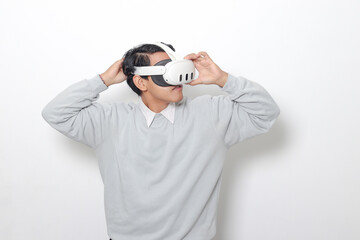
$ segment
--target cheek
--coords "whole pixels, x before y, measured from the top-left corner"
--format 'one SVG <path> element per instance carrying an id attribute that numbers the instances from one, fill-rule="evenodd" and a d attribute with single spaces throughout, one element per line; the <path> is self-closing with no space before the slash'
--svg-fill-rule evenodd
<path id="1" fill-rule="evenodd" d="M 173 92 L 171 87 L 160 87 L 155 90 L 157 90 L 156 93 L 157 97 L 160 98 L 167 98 L 173 94 L 175 92 Z"/>
<path id="2" fill-rule="evenodd" d="M 168 93 L 168 94 L 172 92 L 173 87 L 164 87 L 164 92 Z"/>

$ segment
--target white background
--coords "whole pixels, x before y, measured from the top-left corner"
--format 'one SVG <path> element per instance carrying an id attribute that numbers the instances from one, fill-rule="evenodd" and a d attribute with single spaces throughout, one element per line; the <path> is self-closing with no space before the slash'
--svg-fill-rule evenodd
<path id="1" fill-rule="evenodd" d="M 235 145 L 229 150 L 223 172 L 216 240 L 351 240 L 360 239 L 360 126 L 360 31 L 360 2 L 356 0 L 250 1 L 223 0 L 219 1 L 100 1 L 22 1 L 0 1 L 0 65 L 1 69 L 0 138 L 0 239 L 9 240 L 31 239 L 38 240 L 86 239 L 91 240 L 107 239 L 103 202 L 103 187 L 95 155 L 90 148 L 65 137 L 51 127 L 42 119 L 41 110 L 58 93 L 73 83 L 103 72 L 129 49 L 141 43 L 152 41 L 162 41 L 172 44 L 182 56 L 192 52 L 206 51 L 223 70 L 235 75 L 240 75 L 259 83 L 268 90 L 280 107 L 280 117 L 270 132 Z M 101 94 L 99 101 L 137 101 L 137 95 L 124 83 L 112 86 Z M 224 94 L 214 85 L 184 86 L 184 95 L 195 97 L 204 94 Z"/>

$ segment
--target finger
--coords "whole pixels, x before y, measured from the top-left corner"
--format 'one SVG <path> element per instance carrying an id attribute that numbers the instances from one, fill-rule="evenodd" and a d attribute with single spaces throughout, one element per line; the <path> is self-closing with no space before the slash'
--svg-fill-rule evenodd
<path id="1" fill-rule="evenodd" d="M 210 58 L 208 54 L 206 54 L 208 53 L 204 51 L 200 51 L 198 54 L 200 57 L 205 58 Z"/>
<path id="2" fill-rule="evenodd" d="M 197 54 L 193 53 L 187 55 L 183 58 L 185 59 L 192 60 L 197 58 Z"/>
<path id="3" fill-rule="evenodd" d="M 118 60 L 112 64 L 112 66 L 121 67 L 123 63 L 123 59 L 119 59 L 121 60 Z"/>
<path id="4" fill-rule="evenodd" d="M 125 58 L 126 57 L 123 57 L 116 62 L 123 62 Z"/>
<path id="5" fill-rule="evenodd" d="M 124 63 L 124 56 L 122 59 L 118 60 L 119 64 L 118 62 L 120 68 L 122 68 L 122 67 Z"/>
<path id="6" fill-rule="evenodd" d="M 197 85 L 202 83 L 202 81 L 201 80 L 197 78 L 198 79 L 195 79 L 192 81 L 188 83 L 188 84 L 192 86 Z"/>

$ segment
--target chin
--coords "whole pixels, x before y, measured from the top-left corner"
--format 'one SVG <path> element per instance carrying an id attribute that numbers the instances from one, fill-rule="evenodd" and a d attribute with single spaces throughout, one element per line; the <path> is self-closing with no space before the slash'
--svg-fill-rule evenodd
<path id="1" fill-rule="evenodd" d="M 170 102 L 178 102 L 182 100 L 183 98 L 183 94 L 180 94 L 182 95 L 178 97 L 171 100 L 173 101 Z"/>

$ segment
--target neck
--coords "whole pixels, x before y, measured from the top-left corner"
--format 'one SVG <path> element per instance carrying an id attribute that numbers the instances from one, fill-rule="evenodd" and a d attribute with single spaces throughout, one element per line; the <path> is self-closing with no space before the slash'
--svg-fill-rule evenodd
<path id="1" fill-rule="evenodd" d="M 146 96 L 145 94 L 142 94 L 141 98 L 145 105 L 152 111 L 156 113 L 159 113 L 166 108 L 169 104 L 169 102 L 165 102 L 158 99 L 154 99 L 154 98 L 150 96 Z"/>

